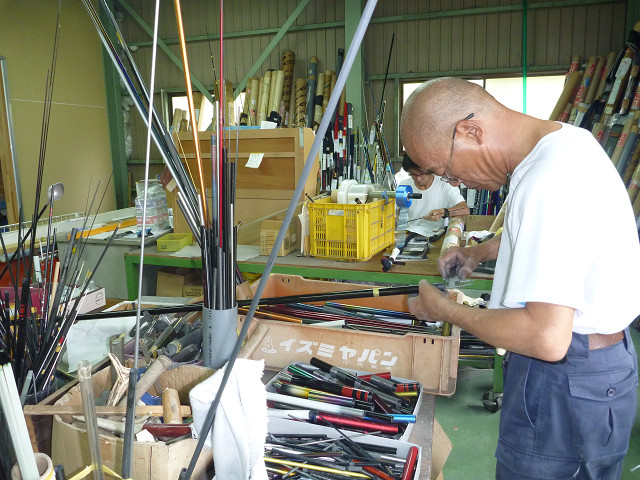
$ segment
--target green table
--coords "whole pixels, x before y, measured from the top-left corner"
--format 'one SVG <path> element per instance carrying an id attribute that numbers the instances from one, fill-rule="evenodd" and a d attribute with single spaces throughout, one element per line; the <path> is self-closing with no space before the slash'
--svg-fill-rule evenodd
<path id="1" fill-rule="evenodd" d="M 416 285 L 424 278 L 433 283 L 442 282 L 436 267 L 437 255 L 428 255 L 429 259 L 408 262 L 404 265 L 394 265 L 390 272 L 381 272 L 381 253 L 364 262 L 343 261 L 299 256 L 293 253 L 283 257 L 277 257 L 271 273 L 277 273 L 302 276 L 306 278 L 336 279 L 357 282 L 372 282 L 378 284 Z M 202 269 L 201 257 L 177 257 L 168 252 L 159 252 L 156 246 L 145 247 L 144 266 L 177 267 Z M 140 250 L 134 250 L 124 254 L 128 299 L 132 300 L 136 298 L 140 261 Z M 268 256 L 258 256 L 237 263 L 242 272 L 262 274 L 265 266 Z M 491 289 L 492 279 L 490 275 L 480 274 L 470 279 L 472 283 L 463 290 L 487 291 Z M 440 249 L 436 244 L 433 251 L 439 253 Z"/>

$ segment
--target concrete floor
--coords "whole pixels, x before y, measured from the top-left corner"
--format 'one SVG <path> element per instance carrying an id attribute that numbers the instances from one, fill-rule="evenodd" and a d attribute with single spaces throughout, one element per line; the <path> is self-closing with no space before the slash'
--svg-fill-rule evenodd
<path id="1" fill-rule="evenodd" d="M 443 471 L 445 480 L 487 480 L 495 478 L 495 462 L 494 454 L 497 442 L 499 417 L 500 413 L 491 413 L 485 409 L 481 401 L 482 395 L 492 389 L 493 381 L 493 370 L 468 367 L 459 367 L 456 393 L 450 397 L 436 397 L 435 416 L 453 444 L 453 449 L 446 463 Z M 640 480 L 640 466 L 632 472 L 633 468 L 640 465 L 640 412 L 636 418 L 631 438 L 629 451 L 625 459 L 621 480 Z M 640 332 L 632 328 L 632 336 L 636 350 L 640 352 Z M 640 387 L 638 396 L 640 404 Z"/>

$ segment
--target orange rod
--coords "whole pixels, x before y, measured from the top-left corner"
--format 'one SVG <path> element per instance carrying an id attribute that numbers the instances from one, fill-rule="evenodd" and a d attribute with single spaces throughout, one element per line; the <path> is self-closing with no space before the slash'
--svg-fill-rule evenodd
<path id="1" fill-rule="evenodd" d="M 189 112 L 194 142 L 194 146 L 198 169 L 201 194 L 201 198 L 203 217 L 202 222 L 208 227 L 208 220 L 206 198 L 206 191 L 204 186 L 203 171 L 197 127 L 197 120 L 195 117 L 195 113 L 192 88 L 190 78 L 190 73 L 188 63 L 185 38 L 181 12 L 180 0 L 174 0 L 180 44 L 184 68 L 183 68 L 185 79 Z"/>

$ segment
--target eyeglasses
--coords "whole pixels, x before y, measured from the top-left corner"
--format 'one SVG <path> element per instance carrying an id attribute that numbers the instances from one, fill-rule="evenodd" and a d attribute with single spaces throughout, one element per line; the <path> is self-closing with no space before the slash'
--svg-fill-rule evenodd
<path id="1" fill-rule="evenodd" d="M 460 122 L 471 119 L 475 115 L 472 113 L 466 117 L 455 124 L 453 129 L 452 140 L 449 159 L 445 173 L 441 177 L 441 181 L 451 183 L 459 183 L 460 180 L 450 175 L 450 168 L 452 160 L 453 153 L 457 126 Z"/>
<path id="2" fill-rule="evenodd" d="M 419 177 L 431 175 L 430 173 L 426 172 L 409 172 L 409 176 L 412 178 L 417 178 Z"/>

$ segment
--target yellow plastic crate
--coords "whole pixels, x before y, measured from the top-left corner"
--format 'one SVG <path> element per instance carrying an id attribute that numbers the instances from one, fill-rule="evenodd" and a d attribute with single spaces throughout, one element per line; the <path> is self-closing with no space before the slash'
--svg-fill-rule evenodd
<path id="1" fill-rule="evenodd" d="M 190 233 L 172 233 L 164 236 L 157 240 L 157 251 L 179 251 L 184 247 L 193 244 L 193 235 Z"/>
<path id="2" fill-rule="evenodd" d="M 310 235 L 310 256 L 332 259 L 363 261 L 367 260 L 390 245 L 394 243 L 395 217 L 395 200 L 391 199 L 377 201 L 361 205 L 332 203 L 329 198 L 324 198 L 312 203 L 308 203 Z"/>

